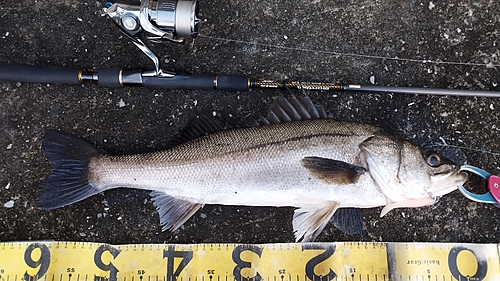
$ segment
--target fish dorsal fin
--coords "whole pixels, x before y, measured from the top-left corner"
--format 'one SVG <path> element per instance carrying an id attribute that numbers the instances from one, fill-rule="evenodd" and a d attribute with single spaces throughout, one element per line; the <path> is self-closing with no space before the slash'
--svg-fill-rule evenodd
<path id="1" fill-rule="evenodd" d="M 279 96 L 271 105 L 267 117 L 262 117 L 257 121 L 258 125 L 263 125 L 276 124 L 295 121 L 330 118 L 326 113 L 323 106 L 315 105 L 308 96 L 300 98 L 293 96 L 287 99 L 281 96 Z"/>
<path id="2" fill-rule="evenodd" d="M 189 202 L 189 201 L 178 199 L 168 195 L 165 192 L 154 191 L 150 194 L 153 198 L 153 202 L 157 209 L 159 214 L 160 219 L 160 223 L 162 227 L 162 231 L 169 230 L 173 232 L 181 226 L 199 209 L 204 205 L 202 204 Z"/>
<path id="3" fill-rule="evenodd" d="M 292 223 L 296 241 L 298 241 L 302 238 L 302 242 L 312 242 L 321 232 L 339 207 L 338 203 L 334 201 L 322 201 L 318 202 L 314 202 L 302 204 L 301 208 L 295 210 Z"/>
<path id="4" fill-rule="evenodd" d="M 208 116 L 203 116 L 196 119 L 189 125 L 185 128 L 175 137 L 169 142 L 169 146 L 174 146 L 194 139 L 199 137 L 229 129 L 230 127 L 214 117 Z"/>
<path id="5" fill-rule="evenodd" d="M 306 168 L 313 177 L 318 180 L 328 184 L 332 184 L 343 185 L 355 183 L 358 179 L 360 175 L 367 171 L 365 168 L 341 161 L 326 158 L 316 157 L 304 157 L 301 162 L 304 168 Z"/>

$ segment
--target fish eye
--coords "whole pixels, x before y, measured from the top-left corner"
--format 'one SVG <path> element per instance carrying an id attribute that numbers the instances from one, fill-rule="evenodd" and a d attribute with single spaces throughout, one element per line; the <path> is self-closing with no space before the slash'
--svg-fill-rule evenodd
<path id="1" fill-rule="evenodd" d="M 429 166 L 434 168 L 438 167 L 442 165 L 448 165 L 457 166 L 457 164 L 445 157 L 441 156 L 437 153 L 431 149 L 422 149 L 421 151 L 423 159 Z"/>
<path id="2" fill-rule="evenodd" d="M 435 153 L 430 153 L 426 158 L 427 164 L 432 167 L 439 167 L 437 166 L 441 165 L 441 157 Z"/>

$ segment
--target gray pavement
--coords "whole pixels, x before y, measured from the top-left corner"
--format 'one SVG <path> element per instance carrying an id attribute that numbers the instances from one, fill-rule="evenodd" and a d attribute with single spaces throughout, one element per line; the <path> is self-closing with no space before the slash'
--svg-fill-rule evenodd
<path id="1" fill-rule="evenodd" d="M 78 135 L 112 153 L 125 154 L 165 149 L 168 141 L 197 116 L 213 114 L 231 125 L 249 124 L 265 112 L 274 97 L 290 93 L 273 90 L 253 90 L 247 93 L 191 91 L 138 88 L 104 88 L 95 84 L 73 85 L 10 83 L 0 82 L 0 241 L 15 241 L 48 239 L 115 243 L 165 243 L 237 242 L 246 243 L 292 242 L 292 208 L 269 208 L 206 206 L 175 233 L 161 232 L 158 217 L 147 191 L 113 190 L 59 210 L 41 211 L 36 208 L 37 188 L 50 172 L 50 167 L 41 150 L 41 140 L 45 129 L 58 129 Z M 495 0 L 477 0 L 409 1 L 393 0 L 331 1 L 277 0 L 229 1 L 199 0 L 201 23 L 199 37 L 182 45 L 153 45 L 165 69 L 190 72 L 247 75 L 257 78 L 306 80 L 399 86 L 434 87 L 500 91 L 500 24 L 500 4 Z M 310 97 L 333 114 L 336 119 L 363 122 L 380 126 L 387 132 L 420 145 L 431 146 L 453 160 L 478 166 L 500 175 L 500 151 L 497 140 L 500 127 L 500 99 L 494 98 L 392 94 L 309 92 Z M 97 68 L 120 67 L 153 69 L 152 63 L 120 33 L 111 20 L 99 16 L 105 1 L 0 0 L 0 63 Z M 363 210 L 365 235 L 348 237 L 329 224 L 317 241 L 423 241 L 497 243 L 500 238 L 500 210 L 492 206 L 471 202 L 455 191 L 432 206 L 415 209 L 398 209 L 379 219 L 380 208 Z M 469 188 L 479 192 L 481 181 L 472 179 Z"/>

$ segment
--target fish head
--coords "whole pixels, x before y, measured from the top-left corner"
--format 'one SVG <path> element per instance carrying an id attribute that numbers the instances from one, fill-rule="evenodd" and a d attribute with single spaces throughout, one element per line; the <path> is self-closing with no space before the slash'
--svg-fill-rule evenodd
<path id="1" fill-rule="evenodd" d="M 405 141 L 403 147 L 401 154 L 401 166 L 398 175 L 401 182 L 412 190 L 418 190 L 434 198 L 445 195 L 457 189 L 459 185 L 463 185 L 467 179 L 467 175 L 463 173 L 459 173 L 460 166 L 443 156 L 429 149 L 423 149 Z"/>
<path id="2" fill-rule="evenodd" d="M 402 141 L 386 136 L 375 136 L 359 145 L 362 152 L 362 157 L 372 178 L 387 198 L 389 203 L 404 202 L 409 206 L 414 207 L 419 207 L 419 200 L 423 200 L 420 206 L 429 204 L 429 199 L 433 202 L 437 197 L 445 195 L 453 191 L 467 180 L 467 175 L 458 172 L 460 167 L 449 160 L 430 150 L 424 150 L 406 141 Z"/>

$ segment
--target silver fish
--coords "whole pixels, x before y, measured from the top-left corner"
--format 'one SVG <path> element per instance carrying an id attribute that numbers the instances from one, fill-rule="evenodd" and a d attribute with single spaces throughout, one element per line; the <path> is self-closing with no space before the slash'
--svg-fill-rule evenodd
<path id="1" fill-rule="evenodd" d="M 120 187 L 151 190 L 154 204 L 158 210 L 163 230 L 176 230 L 201 207 L 206 204 L 261 206 L 296 206 L 292 223 L 296 240 L 313 241 L 331 219 L 342 230 L 349 232 L 349 227 L 363 227 L 356 209 L 384 206 L 381 217 L 394 208 L 426 206 L 435 203 L 436 198 L 454 190 L 466 181 L 466 175 L 458 173 L 459 167 L 448 160 L 431 151 L 424 151 L 408 142 L 386 135 L 377 127 L 357 123 L 336 121 L 328 118 L 322 106 L 315 106 L 308 97 L 298 98 L 293 97 L 289 99 L 280 98 L 273 104 L 267 118 L 260 118 L 258 127 L 223 129 L 223 124 L 212 119 L 201 119 L 192 127 L 185 130 L 170 149 L 151 153 L 119 156 L 100 154 L 94 146 L 74 136 L 55 131 L 46 131 L 42 148 L 54 169 L 39 191 L 38 206 L 42 209 L 53 209 L 68 205 L 107 190 Z M 344 214 L 355 215 L 354 222 L 342 223 Z"/>

